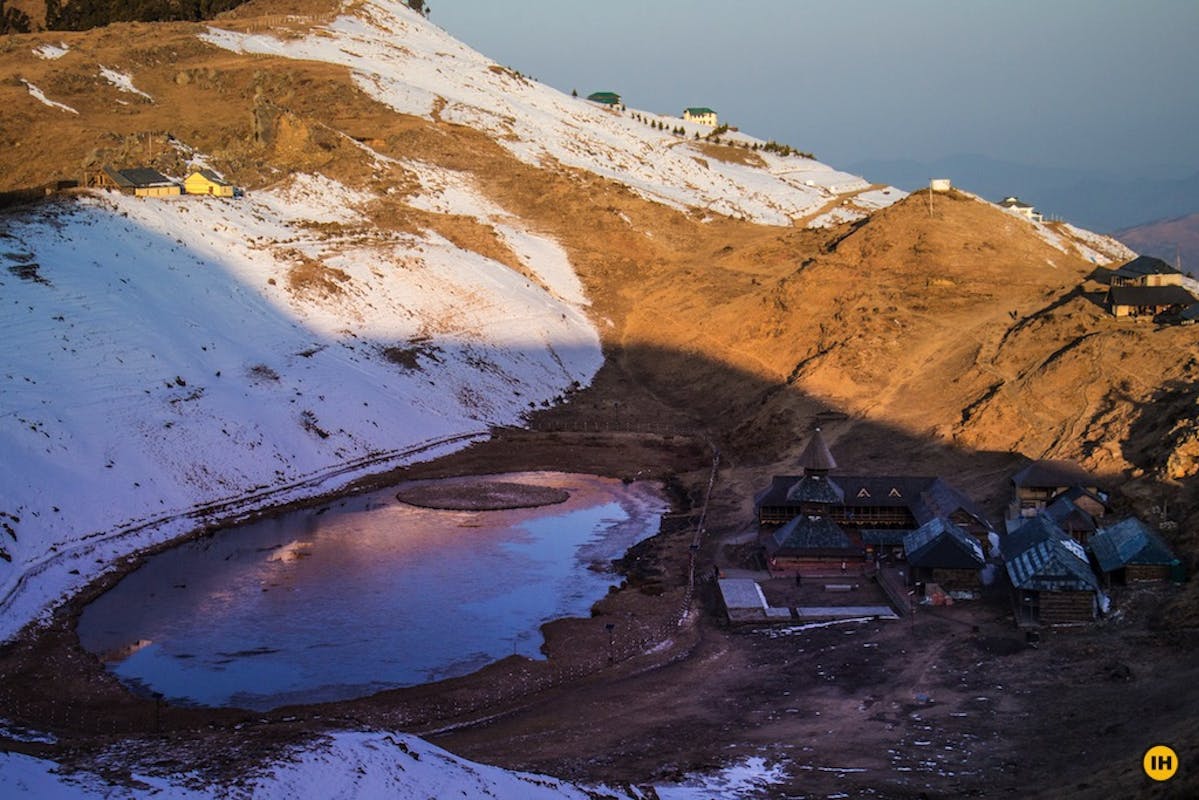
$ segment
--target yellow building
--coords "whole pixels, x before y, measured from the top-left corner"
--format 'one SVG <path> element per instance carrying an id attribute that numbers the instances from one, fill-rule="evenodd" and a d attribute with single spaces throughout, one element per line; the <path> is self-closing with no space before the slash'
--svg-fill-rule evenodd
<path id="1" fill-rule="evenodd" d="M 683 120 L 707 126 L 716 127 L 718 123 L 718 117 L 716 112 L 709 108 L 705 107 L 684 108 L 683 116 Z"/>
<path id="2" fill-rule="evenodd" d="M 222 197 L 233 197 L 235 192 L 233 186 L 209 169 L 201 169 L 190 174 L 184 181 L 184 193 L 191 195 L 208 195 Z"/>

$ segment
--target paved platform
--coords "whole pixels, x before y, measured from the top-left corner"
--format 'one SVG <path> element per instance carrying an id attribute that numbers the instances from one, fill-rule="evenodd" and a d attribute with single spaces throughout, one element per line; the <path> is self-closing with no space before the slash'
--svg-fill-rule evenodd
<path id="1" fill-rule="evenodd" d="M 826 606 L 824 607 L 800 607 L 795 610 L 801 620 L 818 620 L 864 617 L 887 619 L 899 619 L 890 606 Z"/>

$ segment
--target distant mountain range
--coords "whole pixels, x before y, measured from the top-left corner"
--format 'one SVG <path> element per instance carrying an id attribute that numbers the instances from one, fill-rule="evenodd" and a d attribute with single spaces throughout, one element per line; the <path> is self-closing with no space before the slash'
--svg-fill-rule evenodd
<path id="1" fill-rule="evenodd" d="M 884 182 L 909 191 L 925 187 L 931 177 L 948 177 L 956 186 L 993 200 L 1014 194 L 1034 206 L 1048 217 L 1060 218 L 1096 231 L 1112 232 L 1166 219 L 1174 219 L 1199 210 L 1199 173 L 1182 170 L 1128 178 L 1096 171 L 1050 168 L 999 160 L 979 155 L 956 155 L 930 162 L 911 160 L 864 160 L 844 167 L 849 171 L 877 182 Z"/>
<path id="2" fill-rule="evenodd" d="M 1183 217 L 1160 221 L 1122 230 L 1115 233 L 1116 238 L 1140 253 L 1157 257 L 1179 266 L 1185 272 L 1195 275 L 1199 274 L 1199 212 Z"/>

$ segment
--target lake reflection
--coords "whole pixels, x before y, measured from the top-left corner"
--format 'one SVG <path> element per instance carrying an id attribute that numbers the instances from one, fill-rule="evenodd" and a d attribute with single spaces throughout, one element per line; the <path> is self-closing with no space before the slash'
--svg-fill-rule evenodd
<path id="1" fill-rule="evenodd" d="M 508 511 L 465 512 L 418 509 L 398 502 L 392 489 L 336 502 L 324 510 L 304 511 L 226 531 L 159 553 L 83 610 L 78 629 L 83 646 L 108 661 L 108 668 L 131 685 L 159 692 L 173 702 L 264 710 L 284 705 L 354 698 L 381 690 L 463 675 L 512 653 L 540 658 L 540 624 L 564 616 L 584 616 L 615 581 L 609 562 L 655 531 L 666 504 L 656 486 L 574 474 L 526 473 L 502 479 L 568 488 L 571 498 L 560 505 Z"/>

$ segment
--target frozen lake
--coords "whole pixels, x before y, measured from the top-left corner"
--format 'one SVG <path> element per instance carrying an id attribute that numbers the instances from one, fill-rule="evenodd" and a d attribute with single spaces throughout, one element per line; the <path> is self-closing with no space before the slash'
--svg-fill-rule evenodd
<path id="1" fill-rule="evenodd" d="M 355 698 L 382 690 L 463 675 L 513 653 L 541 659 L 540 624 L 556 618 L 588 615 L 590 607 L 618 581 L 609 562 L 654 532 L 667 505 L 656 484 L 559 473 L 525 473 L 487 478 L 569 490 L 566 502 L 529 509 L 467 512 L 420 509 L 397 501 L 394 488 L 228 530 L 157 554 L 84 609 L 78 627 L 81 643 L 131 687 L 161 693 L 170 703 L 269 709 L 285 705 Z"/>

